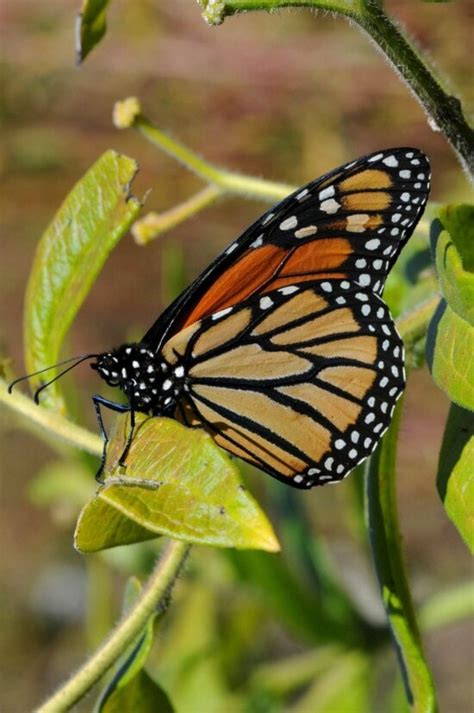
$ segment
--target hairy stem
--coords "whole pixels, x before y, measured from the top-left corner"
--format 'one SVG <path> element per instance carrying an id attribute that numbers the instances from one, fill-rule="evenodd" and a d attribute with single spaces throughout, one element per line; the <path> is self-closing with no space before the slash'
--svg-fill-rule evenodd
<path id="1" fill-rule="evenodd" d="M 212 204 L 225 192 L 217 186 L 211 184 L 206 187 L 185 201 L 162 213 L 150 212 L 142 219 L 136 221 L 132 228 L 132 233 L 137 243 L 141 245 L 146 244 L 160 235 L 164 232 L 170 230 Z"/>
<path id="2" fill-rule="evenodd" d="M 435 77 L 432 69 L 428 67 L 428 63 L 407 39 L 400 29 L 385 13 L 379 0 L 224 0 L 212 3 L 201 0 L 204 19 L 211 24 L 219 24 L 227 16 L 246 11 L 270 11 L 282 8 L 295 7 L 307 7 L 331 11 L 357 23 L 371 38 L 410 88 L 426 112 L 429 124 L 433 130 L 443 132 L 472 178 L 474 174 L 474 132 L 464 117 L 460 100 L 446 91 Z"/>
<path id="3" fill-rule="evenodd" d="M 231 172 L 217 167 L 203 159 L 183 144 L 175 140 L 153 124 L 141 114 L 134 118 L 133 126 L 137 129 L 151 142 L 207 182 L 216 186 L 223 191 L 258 199 L 273 201 L 283 198 L 294 190 L 293 186 L 281 183 L 276 183 L 261 179 Z"/>
<path id="4" fill-rule="evenodd" d="M 472 178 L 474 174 L 474 132 L 464 117 L 460 100 L 445 91 L 417 50 L 410 44 L 400 30 L 388 17 L 377 3 L 366 2 L 364 11 L 355 18 L 358 23 L 370 36 L 385 55 L 399 74 L 405 81 L 426 112 L 429 124 L 432 129 L 443 133 L 458 155 L 462 163 Z"/>
<path id="5" fill-rule="evenodd" d="M 103 449 L 102 439 L 97 435 L 75 424 L 58 414 L 35 404 L 32 399 L 16 391 L 10 394 L 7 390 L 7 384 L 0 378 L 0 402 L 16 412 L 21 418 L 34 426 L 38 427 L 45 433 L 60 438 L 69 444 L 95 455 L 100 456 Z"/>
<path id="6" fill-rule="evenodd" d="M 56 693 L 37 709 L 36 713 L 63 713 L 68 710 L 90 690 L 111 667 L 140 633 L 150 617 L 157 608 L 161 600 L 168 595 L 175 582 L 188 554 L 190 548 L 189 544 L 170 540 L 154 570 L 135 604 L 119 623 L 109 637 L 92 655 L 88 660 Z"/>

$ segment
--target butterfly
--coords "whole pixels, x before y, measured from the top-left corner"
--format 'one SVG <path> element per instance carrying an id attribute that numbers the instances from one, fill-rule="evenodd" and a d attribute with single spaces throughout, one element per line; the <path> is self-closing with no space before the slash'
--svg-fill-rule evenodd
<path id="1" fill-rule="evenodd" d="M 125 344 L 109 352 L 83 357 L 96 359 L 91 365 L 108 385 L 120 388 L 127 399 L 124 405 L 95 394 L 93 398 L 102 434 L 106 440 L 100 406 L 130 413 L 131 432 L 120 462 L 123 466 L 133 436 L 135 412 L 174 418 L 188 426 L 204 428 L 222 448 L 293 487 L 306 488 L 339 481 L 372 453 L 387 427 L 405 382 L 403 343 L 381 294 L 388 274 L 423 213 L 430 189 L 430 166 L 426 155 L 414 148 L 393 148 L 373 153 L 336 169 L 302 187 L 269 210 L 224 250 L 198 278 L 163 312 L 139 343 Z"/>

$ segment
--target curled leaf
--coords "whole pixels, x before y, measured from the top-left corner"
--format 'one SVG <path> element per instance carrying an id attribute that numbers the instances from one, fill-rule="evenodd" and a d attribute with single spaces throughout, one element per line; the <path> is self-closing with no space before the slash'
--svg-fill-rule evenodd
<path id="1" fill-rule="evenodd" d="M 429 326 L 427 345 L 427 360 L 434 380 L 448 395 L 452 401 L 464 408 L 474 410 L 474 342 L 474 206 L 459 205 L 445 207 L 438 212 L 438 218 L 433 222 L 431 238 L 440 286 L 444 298 L 441 302 Z"/>

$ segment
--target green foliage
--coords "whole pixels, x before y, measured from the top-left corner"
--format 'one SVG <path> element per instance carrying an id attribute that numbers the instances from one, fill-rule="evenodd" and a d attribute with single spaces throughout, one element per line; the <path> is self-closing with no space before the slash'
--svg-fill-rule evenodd
<path id="1" fill-rule="evenodd" d="M 367 488 L 366 492 L 368 528 L 374 562 L 380 586 L 382 597 L 390 627 L 395 640 L 406 692 L 407 699 L 415 710 L 430 712 L 436 710 L 435 692 L 430 670 L 423 651 L 400 546 L 401 539 L 398 524 L 395 489 L 396 467 L 396 451 L 401 410 L 400 403 L 396 409 L 392 423 L 368 466 Z"/>
<path id="2" fill-rule="evenodd" d="M 443 298 L 429 328 L 427 350 L 427 357 L 434 380 L 447 393 L 451 400 L 464 408 L 474 410 L 474 331 L 474 206 L 460 205 L 441 208 L 432 226 L 432 247 Z"/>
<path id="3" fill-rule="evenodd" d="M 83 0 L 81 9 L 76 20 L 76 58 L 77 64 L 81 64 L 94 47 L 98 44 L 105 35 L 107 27 L 106 22 L 106 12 L 109 4 L 109 0 Z"/>
<path id="4" fill-rule="evenodd" d="M 58 362 L 61 346 L 72 322 L 110 253 L 140 211 L 140 204 L 130 193 L 130 185 L 137 171 L 137 164 L 132 160 L 113 151 L 106 151 L 69 193 L 39 242 L 28 284 L 25 303 L 24 330 L 25 361 L 28 372 L 34 372 L 49 367 Z M 65 408 L 57 381 L 43 394 L 42 403 L 49 408 L 63 412 Z M 40 382 L 37 377 L 31 380 L 32 386 L 38 386 Z M 55 376 L 52 371 L 47 375 Z"/>
<path id="5" fill-rule="evenodd" d="M 128 584 L 122 621 L 103 647 L 108 649 L 107 665 L 98 656 L 87 671 L 88 664 L 59 691 L 74 705 L 115 661 L 112 677 L 100 695 L 96 713 L 131 710 L 143 713 L 193 710 L 196 700 L 204 700 L 206 712 L 253 713 L 332 713 L 376 710 L 377 662 L 389 629 L 366 620 L 340 583 L 321 538 L 309 526 L 299 499 L 291 493 L 281 497 L 269 485 L 271 509 L 282 533 L 283 553 L 266 514 L 243 486 L 236 466 L 204 432 L 189 430 L 174 421 L 137 415 L 137 427 L 124 470 L 118 463 L 128 437 L 129 417 L 117 417 L 108 447 L 104 483 L 83 508 L 76 527 L 75 545 L 84 554 L 142 542 L 129 559 L 149 570 L 147 556 L 155 556 L 163 535 L 173 539 L 144 588 L 134 579 Z M 25 313 L 25 354 L 29 372 L 57 363 L 64 337 L 112 249 L 134 221 L 141 206 L 129 193 L 138 165 L 131 159 L 108 150 L 71 191 L 41 239 L 28 286 Z M 474 446 L 474 326 L 474 207 L 461 205 L 439 208 L 432 227 L 432 246 L 438 281 L 443 298 L 430 324 L 427 357 L 434 379 L 453 401 L 440 454 L 437 486 L 447 514 L 471 550 Z M 390 703 L 392 710 L 435 711 L 434 685 L 424 653 L 403 559 L 395 493 L 399 406 L 392 425 L 366 471 L 366 526 L 388 624 L 394 637 L 406 694 L 395 684 Z M 241 10 L 300 5 L 324 8 L 349 17 L 366 30 L 404 77 L 433 119 L 468 163 L 473 151 L 459 105 L 446 96 L 410 44 L 383 13 L 383 3 L 369 0 L 286 2 L 268 0 L 200 1 L 207 21 L 216 24 Z M 231 193 L 269 200 L 282 196 L 290 187 L 219 170 L 147 122 L 136 99 L 115 112 L 118 127 L 132 126 L 209 183 L 208 187 L 168 215 L 155 217 L 152 236 L 187 219 L 220 197 Z M 426 223 L 411 239 L 391 276 L 384 296 L 403 327 L 409 366 L 421 366 L 430 303 L 437 288 L 436 275 L 429 258 Z M 45 467 L 29 490 L 36 504 L 71 512 L 90 497 L 89 463 L 60 461 Z M 78 62 L 85 58 L 105 34 L 108 0 L 84 0 L 76 28 Z M 464 586 L 424 605 L 423 621 L 429 628 L 465 616 L 472 610 L 472 588 Z M 205 565 L 194 564 L 161 633 L 159 652 L 153 651 L 154 629 L 160 625 L 188 548 L 177 541 L 233 549 L 224 554 L 206 550 Z M 180 248 L 171 245 L 162 258 L 162 291 L 168 300 L 182 284 L 183 270 Z M 44 395 L 43 404 L 58 412 L 65 407 L 56 383 Z M 256 629 L 276 649 L 275 660 L 264 662 Z M 287 637 L 297 653 L 278 655 L 279 638 Z M 359 501 L 351 515 L 361 530 L 362 512 Z M 99 562 L 113 562 L 113 553 L 107 552 Z M 50 700 L 41 710 L 58 710 Z M 154 677 L 170 691 L 173 704 Z M 84 444 L 73 431 L 70 440 Z"/>
<path id="6" fill-rule="evenodd" d="M 174 709 L 166 693 L 149 675 L 144 669 L 145 664 L 150 652 L 153 643 L 154 631 L 154 625 L 157 614 L 153 613 L 149 618 L 147 624 L 117 663 L 113 677 L 102 693 L 96 706 L 95 713 L 120 713 L 124 711 L 133 711 L 137 713 L 174 713 Z M 124 600 L 124 616 L 138 597 L 142 589 L 140 582 L 135 578 L 131 578 L 127 584 Z"/>
<path id="7" fill-rule="evenodd" d="M 438 491 L 447 513 L 471 551 L 474 552 L 474 513 L 473 508 L 474 494 L 474 413 L 452 403 L 446 426 L 443 441 L 440 453 L 437 480 Z"/>
<path id="8" fill-rule="evenodd" d="M 148 418 L 142 414 L 137 414 L 137 432 L 127 456 L 127 468 L 125 473 L 118 463 L 127 439 L 128 416 L 116 420 L 117 428 L 109 444 L 104 486 L 99 490 L 97 495 L 84 509 L 79 520 L 76 533 L 76 546 L 80 551 L 89 552 L 112 546 L 144 540 L 157 535 L 164 535 L 188 542 L 224 547 L 257 548 L 275 552 L 279 546 L 269 521 L 243 485 L 236 467 L 225 453 L 218 448 L 210 436 L 201 430 L 190 430 L 173 420 L 162 418 Z M 100 516 L 100 530 L 96 525 Z"/>

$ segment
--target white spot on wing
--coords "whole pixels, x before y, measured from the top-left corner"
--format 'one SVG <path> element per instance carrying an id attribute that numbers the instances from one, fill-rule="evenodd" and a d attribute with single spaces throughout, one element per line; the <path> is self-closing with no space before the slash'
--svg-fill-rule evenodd
<path id="1" fill-rule="evenodd" d="M 228 307 L 213 314 L 211 318 L 212 320 L 216 320 L 219 319 L 232 311 L 232 307 Z"/>
<path id="2" fill-rule="evenodd" d="M 326 188 L 319 192 L 319 201 L 323 201 L 334 196 L 335 195 L 335 191 L 334 186 L 330 186 Z"/>
<path id="3" fill-rule="evenodd" d="M 373 238 L 365 243 L 365 248 L 369 250 L 373 250 L 377 249 L 380 245 L 380 239 L 376 238 Z"/>
<path id="4" fill-rule="evenodd" d="M 320 206 L 321 211 L 322 211 L 328 214 L 332 214 L 336 213 L 339 209 L 340 208 L 340 204 L 332 198 L 327 200 L 326 200 L 321 203 Z"/>
<path id="5" fill-rule="evenodd" d="M 249 247 L 254 248 L 260 247 L 263 243 L 263 234 L 262 234 L 256 238 L 250 245 Z"/>
<path id="6" fill-rule="evenodd" d="M 298 223 L 297 217 L 293 215 L 281 222 L 279 226 L 280 230 L 281 230 L 285 231 L 290 230 L 296 227 Z"/>
<path id="7" fill-rule="evenodd" d="M 391 155 L 383 159 L 382 163 L 383 163 L 389 167 L 396 167 L 398 166 L 398 162 L 395 156 Z"/>
<path id="8" fill-rule="evenodd" d="M 278 292 L 279 292 L 283 295 L 288 295 L 298 291 L 298 287 L 294 285 L 290 285 L 280 288 L 279 288 Z"/>
<path id="9" fill-rule="evenodd" d="M 274 305 L 272 298 L 265 296 L 260 299 L 259 304 L 259 305 L 261 309 L 267 309 Z"/>
<path id="10" fill-rule="evenodd" d="M 309 190 L 306 188 L 301 191 L 295 196 L 296 200 L 300 201 L 301 200 L 305 198 L 305 197 L 309 195 Z"/>

